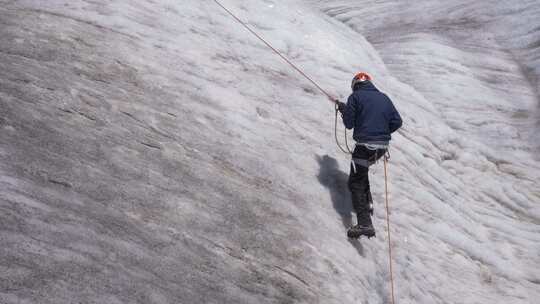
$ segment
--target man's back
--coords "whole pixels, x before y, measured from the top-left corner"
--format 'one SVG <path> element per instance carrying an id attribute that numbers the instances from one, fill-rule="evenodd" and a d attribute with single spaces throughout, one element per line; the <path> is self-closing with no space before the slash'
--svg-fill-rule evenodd
<path id="1" fill-rule="evenodd" d="M 401 118 L 390 99 L 380 91 L 369 81 L 355 87 L 355 91 L 350 96 L 343 114 L 343 119 L 345 126 L 349 129 L 354 128 L 353 138 L 359 143 L 380 142 L 389 142 L 391 138 L 390 134 L 396 130 L 401 126 L 402 122 Z"/>

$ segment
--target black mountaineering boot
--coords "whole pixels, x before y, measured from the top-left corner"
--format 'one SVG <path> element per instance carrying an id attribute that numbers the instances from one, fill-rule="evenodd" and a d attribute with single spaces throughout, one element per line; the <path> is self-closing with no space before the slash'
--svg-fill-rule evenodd
<path id="1" fill-rule="evenodd" d="M 353 238 L 356 239 L 363 235 L 368 237 L 369 238 L 374 237 L 376 236 L 374 228 L 372 225 L 366 226 L 357 225 L 353 227 L 352 227 L 348 230 L 347 235 L 349 238 Z"/>
<path id="2" fill-rule="evenodd" d="M 369 238 L 373 237 L 375 236 L 375 232 L 374 228 L 372 224 L 371 217 L 369 211 L 365 212 L 357 213 L 358 223 L 356 226 L 352 227 L 348 230 L 347 235 L 350 238 L 358 238 L 363 235 L 368 237 Z"/>

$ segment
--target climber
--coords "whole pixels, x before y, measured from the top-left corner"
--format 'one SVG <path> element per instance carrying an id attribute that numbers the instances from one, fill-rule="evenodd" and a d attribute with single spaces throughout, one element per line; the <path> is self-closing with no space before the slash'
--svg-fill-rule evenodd
<path id="1" fill-rule="evenodd" d="M 402 119 L 388 96 L 378 90 L 372 82 L 372 77 L 364 71 L 355 75 L 351 84 L 352 92 L 346 104 L 336 100 L 337 110 L 341 113 L 344 125 L 348 129 L 354 129 L 353 138 L 356 143 L 352 156 L 351 166 L 348 185 L 351 192 L 352 204 L 357 216 L 357 225 L 350 228 L 346 234 L 351 238 L 357 238 L 364 235 L 370 238 L 376 235 L 371 218 L 373 212 L 373 202 L 370 190 L 369 175 L 368 177 L 369 166 L 373 164 L 386 153 L 391 139 L 391 134 L 401 127 Z"/>

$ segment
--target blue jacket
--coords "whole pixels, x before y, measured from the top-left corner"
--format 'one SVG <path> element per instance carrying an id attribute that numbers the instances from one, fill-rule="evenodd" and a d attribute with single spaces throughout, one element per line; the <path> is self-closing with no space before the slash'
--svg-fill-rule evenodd
<path id="1" fill-rule="evenodd" d="M 388 96 L 378 90 L 370 81 L 357 85 L 354 91 L 350 96 L 343 112 L 343 121 L 346 128 L 350 129 L 354 128 L 353 138 L 358 143 L 381 142 L 389 142 L 391 138 L 391 134 L 401 127 L 402 123 L 401 117 Z"/>

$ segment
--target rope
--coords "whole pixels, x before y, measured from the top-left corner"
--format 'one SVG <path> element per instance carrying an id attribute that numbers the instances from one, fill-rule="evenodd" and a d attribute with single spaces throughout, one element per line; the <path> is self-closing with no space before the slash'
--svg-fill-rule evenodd
<path id="1" fill-rule="evenodd" d="M 388 239 L 389 261 L 390 278 L 391 288 L 391 294 L 392 304 L 395 304 L 394 289 L 393 269 L 392 262 L 392 249 L 391 244 L 390 221 L 389 203 L 388 196 L 388 181 L 387 164 L 390 157 L 388 151 L 384 157 L 385 184 L 385 192 L 386 210 L 387 232 Z"/>
<path id="2" fill-rule="evenodd" d="M 304 77 L 308 80 L 324 94 L 328 97 L 329 100 L 335 103 L 337 100 L 319 85 L 305 73 L 288 59 L 280 52 L 269 43 L 253 30 L 244 22 L 240 19 L 222 4 L 217 0 L 213 1 L 218 5 L 237 21 L 239 23 L 244 27 L 252 34 L 265 44 L 267 47 L 273 51 L 287 63 Z"/>
<path id="3" fill-rule="evenodd" d="M 348 144 L 347 137 L 347 131 L 345 128 L 345 145 L 346 149 L 343 148 L 339 142 L 337 135 L 338 114 L 338 109 L 337 104 L 336 102 L 335 117 L 335 126 L 334 130 L 335 140 L 337 145 L 343 153 L 352 154 L 354 154 L 353 153 Z"/>

